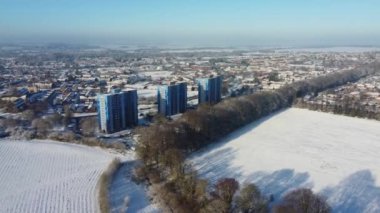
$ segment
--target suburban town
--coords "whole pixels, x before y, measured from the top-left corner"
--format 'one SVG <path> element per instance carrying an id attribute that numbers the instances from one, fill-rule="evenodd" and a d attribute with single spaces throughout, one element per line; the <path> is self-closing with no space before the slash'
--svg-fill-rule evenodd
<path id="1" fill-rule="evenodd" d="M 47 46 L 1 46 L 0 63 L 0 137 L 6 140 L 49 140 L 100 147 L 114 151 L 128 158 L 137 155 L 144 162 L 153 157 L 154 153 L 164 153 L 162 157 L 165 166 L 167 159 L 178 159 L 168 164 L 169 168 L 181 168 L 182 154 L 205 146 L 221 132 L 229 131 L 231 125 L 238 123 L 246 124 L 246 119 L 254 114 L 260 117 L 284 106 L 289 106 L 356 117 L 380 120 L 380 76 L 376 69 L 379 58 L 379 50 L 375 48 L 341 48 L 343 47 L 298 50 L 274 48 L 230 49 L 217 48 L 205 49 L 136 49 L 124 47 L 114 50 L 105 47 L 58 45 Z M 167 197 L 148 196 L 147 193 L 164 194 L 171 190 L 165 187 L 145 189 L 139 183 L 156 184 L 162 175 L 148 164 L 142 167 L 135 163 L 121 163 L 118 157 L 113 160 L 100 179 L 99 199 L 101 212 L 106 212 L 111 208 L 115 212 L 128 208 L 133 209 L 148 208 L 151 213 L 167 208 L 161 204 L 175 198 Z M 165 145 L 155 148 L 161 137 L 182 141 L 174 143 L 183 151 L 172 150 Z M 141 201 L 136 203 L 129 200 L 137 196 L 129 190 L 121 191 L 120 184 L 131 187 L 143 194 L 138 197 Z M 265 206 L 272 201 L 262 197 L 260 202 Z M 218 123 L 219 119 L 230 120 L 229 125 Z M 181 134 L 193 136 L 193 140 L 183 139 Z M 218 184 L 222 184 L 230 179 L 221 179 Z M 195 133 L 205 128 L 207 133 Z M 129 178 L 122 178 L 122 174 L 128 174 Z M 212 120 L 207 120 L 207 116 L 214 116 Z M 249 102 L 247 97 L 252 98 L 255 102 Z M 118 198 L 115 193 L 121 193 L 122 197 Z M 19 208 L 8 207 L 18 212 Z M 322 90 L 317 89 L 320 85 L 324 85 Z M 205 141 L 201 145 L 196 141 Z M 193 164 L 199 164 L 196 158 Z"/>
<path id="2" fill-rule="evenodd" d="M 270 91 L 295 82 L 329 74 L 339 71 L 352 69 L 361 64 L 368 63 L 376 59 L 376 52 L 297 52 L 289 50 L 275 49 L 251 51 L 223 50 L 214 50 L 208 54 L 189 50 L 181 50 L 184 52 L 172 52 L 165 50 L 158 50 L 154 53 L 138 49 L 115 53 L 111 52 L 106 49 L 96 50 L 86 49 L 80 52 L 70 53 L 70 47 L 61 47 L 69 49 L 63 54 L 58 54 L 54 52 L 58 47 L 52 47 L 44 52 L 32 47 L 23 49 L 2 47 L 2 54 L 0 60 L 0 67 L 2 71 L 1 82 L 2 118 L 12 118 L 31 110 L 36 110 L 40 113 L 47 115 L 58 114 L 62 116 L 69 113 L 73 119 L 62 131 L 78 130 L 79 119 L 99 116 L 98 101 L 105 95 L 116 91 L 121 92 L 134 93 L 124 102 L 132 104 L 126 107 L 131 111 L 128 115 L 133 117 L 129 124 L 125 124 L 116 130 L 124 130 L 128 127 L 149 122 L 158 113 L 168 117 L 185 112 L 188 108 L 193 109 L 203 102 L 218 102 L 223 98 L 252 94 L 258 91 Z M 308 99 L 322 103 L 327 102 L 332 103 L 344 97 L 352 97 L 360 100 L 361 104 L 369 107 L 377 113 L 380 109 L 380 101 L 378 77 L 374 76 L 319 94 L 317 98 L 310 94 Z M 207 87 L 213 87 L 212 96 L 205 98 L 204 90 L 209 91 Z M 205 82 L 200 85 L 201 79 L 208 79 L 210 86 Z M 181 85 L 181 90 L 175 91 L 174 85 Z M 181 95 L 179 99 L 172 99 L 173 95 Z M 215 76 L 219 82 L 211 81 Z M 101 126 L 100 130 L 107 130 Z"/>
<path id="3" fill-rule="evenodd" d="M 253 1 L 242 0 L 226 1 L 119 0 L 105 1 L 1 0 L 0 19 L 0 213 L 380 213 L 380 12 L 380 1 L 364 0 L 331 1 L 277 0 Z"/>
<path id="4" fill-rule="evenodd" d="M 380 29 L 380 1 L 368 0 L 331 1 L 225 0 L 216 1 L 130 0 L 55 1 L 49 0 L 1 0 L 0 19 L 0 213 L 380 213 Z"/>

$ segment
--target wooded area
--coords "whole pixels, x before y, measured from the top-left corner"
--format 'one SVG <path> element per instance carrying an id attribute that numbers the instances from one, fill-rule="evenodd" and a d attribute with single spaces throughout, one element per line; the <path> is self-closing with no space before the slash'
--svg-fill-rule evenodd
<path id="1" fill-rule="evenodd" d="M 136 178 L 142 181 L 147 180 L 150 184 L 154 184 L 161 201 L 173 212 L 230 212 L 234 209 L 231 196 L 220 192 L 220 186 L 225 190 L 232 190 L 234 181 L 230 180 L 227 184 L 215 185 L 215 193 L 209 194 L 207 189 L 208 185 L 207 180 L 198 179 L 196 173 L 184 160 L 187 155 L 212 143 L 241 127 L 257 120 L 283 108 L 290 107 L 297 98 L 313 93 L 313 94 L 350 82 L 356 81 L 363 77 L 376 72 L 380 64 L 371 64 L 347 71 L 337 72 L 313 79 L 293 83 L 272 92 L 260 92 L 250 95 L 227 99 L 213 106 L 203 105 L 194 110 L 184 113 L 180 119 L 172 121 L 157 119 L 151 126 L 140 129 L 137 151 L 139 157 L 144 164 L 135 170 Z M 327 212 L 322 210 L 316 212 Z M 321 205 L 326 210 L 325 206 Z"/>

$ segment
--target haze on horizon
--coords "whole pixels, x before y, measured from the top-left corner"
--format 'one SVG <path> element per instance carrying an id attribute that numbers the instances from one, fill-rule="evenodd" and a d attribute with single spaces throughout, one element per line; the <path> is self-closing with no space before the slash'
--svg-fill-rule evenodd
<path id="1" fill-rule="evenodd" d="M 288 0 L 284 1 L 276 0 L 236 0 L 232 1 L 226 0 L 213 1 L 197 0 L 176 1 L 166 0 L 115 0 L 111 1 L 91 0 L 1 0 L 0 7 L 0 43 L 13 42 L 67 42 L 95 44 L 147 44 L 162 45 L 169 44 L 215 46 L 258 45 L 380 45 L 380 1 L 372 0 L 335 0 Z"/>

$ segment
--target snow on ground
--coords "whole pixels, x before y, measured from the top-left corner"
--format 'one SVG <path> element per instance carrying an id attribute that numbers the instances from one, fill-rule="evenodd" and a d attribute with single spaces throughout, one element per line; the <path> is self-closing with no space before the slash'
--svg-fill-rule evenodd
<path id="1" fill-rule="evenodd" d="M 220 52 L 231 52 L 236 51 L 236 49 L 220 48 L 202 48 L 196 49 L 198 48 L 192 48 L 188 49 L 171 49 L 159 51 L 162 53 L 186 53 L 190 52 L 194 53 L 211 52 L 219 53 Z"/>
<path id="2" fill-rule="evenodd" d="M 138 97 L 153 97 L 157 96 L 157 86 L 155 85 L 147 85 L 147 83 L 145 82 L 140 82 L 136 84 L 126 85 L 126 88 L 132 89 L 136 89 L 138 94 Z"/>
<path id="3" fill-rule="evenodd" d="M 145 97 L 147 98 L 152 97 L 156 97 L 157 95 L 157 87 L 151 88 L 153 87 L 149 87 L 149 88 L 136 91 L 138 92 L 138 97 Z"/>
<path id="4" fill-rule="evenodd" d="M 231 134 L 222 141 L 193 155 L 190 159 L 201 177 L 207 178 L 214 182 L 219 178 L 232 177 L 238 179 L 240 183 L 247 182 L 256 183 L 266 195 L 274 194 L 276 201 L 288 191 L 300 187 L 309 187 L 327 197 L 330 204 L 335 212 L 380 212 L 380 160 L 379 156 L 380 150 L 380 122 L 363 119 L 347 117 L 301 109 L 291 108 L 251 124 Z"/>
<path id="5" fill-rule="evenodd" d="M 151 76 L 152 80 L 158 80 L 166 78 L 170 76 L 173 72 L 171 71 L 164 71 L 158 70 L 160 71 L 147 71 L 141 72 L 139 73 L 147 76 Z"/>
<path id="6" fill-rule="evenodd" d="M 1 158 L 0 165 L 0 212 L 99 212 L 97 184 L 100 175 L 104 171 L 115 156 L 102 150 L 73 144 L 68 144 L 49 141 L 18 141 L 2 140 L 0 143 L 0 154 Z"/>
<path id="7" fill-rule="evenodd" d="M 114 213 L 124 212 L 131 213 L 141 212 L 147 213 L 160 212 L 157 206 L 153 204 L 151 204 L 144 185 L 138 185 L 131 180 L 132 170 L 135 164 L 135 160 L 131 160 L 125 162 L 115 174 L 110 186 L 109 192 L 111 212 Z M 127 197 L 128 199 L 127 204 L 125 201 Z"/>
<path id="8" fill-rule="evenodd" d="M 304 48 L 289 48 L 277 50 L 277 52 L 302 52 L 321 53 L 327 53 L 331 52 L 346 53 L 353 53 L 370 52 L 379 51 L 380 49 L 379 47 L 351 47 L 347 46 L 347 47 L 342 46 L 340 47 L 324 47 Z"/>
<path id="9" fill-rule="evenodd" d="M 129 196 L 130 200 L 129 208 L 127 212 L 154 212 L 155 206 L 150 204 L 144 186 L 139 186 L 130 181 L 129 177 L 133 163 L 135 159 L 134 155 L 131 151 L 123 155 L 98 148 L 94 148 L 80 145 L 39 140 L 27 141 L 0 140 L 0 212 L 14 213 L 25 212 L 95 212 L 99 212 L 98 193 L 97 183 L 100 176 L 115 157 L 120 158 L 124 164 L 116 173 L 110 188 L 111 200 L 111 204 L 120 205 L 118 198 Z"/>

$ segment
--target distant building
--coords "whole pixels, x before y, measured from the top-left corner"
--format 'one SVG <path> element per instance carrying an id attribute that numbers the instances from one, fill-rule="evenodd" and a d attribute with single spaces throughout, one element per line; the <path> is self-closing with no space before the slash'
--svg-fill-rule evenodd
<path id="1" fill-rule="evenodd" d="M 20 88 L 22 89 L 18 90 L 18 92 L 21 96 L 26 95 L 30 92 L 29 91 L 27 88 Z"/>
<path id="2" fill-rule="evenodd" d="M 137 90 L 124 91 L 116 90 L 112 90 L 111 94 L 99 94 L 97 97 L 97 102 L 98 118 L 99 126 L 100 130 L 106 133 L 113 133 L 119 131 L 124 130 L 129 127 L 134 126 L 138 124 L 137 95 Z"/>
<path id="3" fill-rule="evenodd" d="M 45 98 L 50 105 L 54 105 L 54 101 L 58 94 L 57 90 L 52 90 L 48 92 L 45 96 Z"/>
<path id="4" fill-rule="evenodd" d="M 213 104 L 217 103 L 221 101 L 221 96 L 222 78 L 221 76 L 218 76 L 210 78 L 205 78 L 197 79 L 198 89 L 198 102 L 199 104 L 206 103 Z"/>
<path id="5" fill-rule="evenodd" d="M 157 96 L 158 108 L 158 112 L 162 114 L 162 115 L 169 116 L 185 112 L 187 107 L 187 84 L 185 83 L 177 83 L 179 84 L 171 85 L 167 85 L 159 86 Z"/>
<path id="6" fill-rule="evenodd" d="M 44 96 L 47 94 L 47 91 L 41 91 L 39 92 L 33 93 L 29 93 L 27 96 L 29 102 L 32 103 L 39 101 L 42 101 Z"/>
<path id="7" fill-rule="evenodd" d="M 20 110 L 20 109 L 24 109 L 25 107 L 25 100 L 21 98 L 18 98 L 18 99 L 14 101 L 14 103 L 16 107 L 16 108 Z"/>

